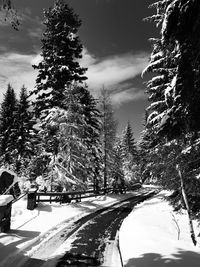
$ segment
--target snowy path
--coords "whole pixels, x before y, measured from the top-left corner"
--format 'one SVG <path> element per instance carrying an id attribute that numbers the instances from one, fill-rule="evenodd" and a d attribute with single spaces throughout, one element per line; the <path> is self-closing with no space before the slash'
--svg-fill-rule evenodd
<path id="1" fill-rule="evenodd" d="M 63 266 L 64 263 L 68 266 L 74 266 L 76 261 L 77 266 L 82 263 L 88 260 L 82 258 L 84 257 L 89 257 L 90 266 L 100 266 L 95 264 L 103 262 L 103 256 L 105 249 L 106 245 L 115 240 L 116 233 L 125 217 L 130 213 L 135 205 L 140 202 L 147 198 L 146 193 L 145 196 L 141 196 L 133 197 L 119 204 L 113 206 L 99 213 L 93 214 L 84 221 L 80 219 L 80 227 L 70 238 L 66 240 L 59 252 L 64 252 L 64 256 L 59 262 L 57 266 Z M 39 254 L 42 256 L 44 251 Z M 54 253 L 57 254 L 57 251 Z"/>
<path id="2" fill-rule="evenodd" d="M 141 190 L 123 195 L 114 195 L 97 197 L 96 199 L 92 199 L 88 201 L 84 201 L 80 203 L 73 203 L 69 205 L 40 205 L 36 210 L 32 211 L 26 210 L 26 202 L 16 203 L 13 208 L 13 214 L 11 228 L 12 226 L 12 231 L 7 234 L 0 233 L 0 247 L 1 251 L 0 258 L 0 266 L 13 267 L 22 266 L 26 261 L 30 259 L 42 244 L 44 244 L 69 224 L 70 220 L 76 220 L 86 215 L 113 204 L 120 200 L 126 199 L 140 194 L 145 190 L 141 189 Z M 37 264 L 34 266 L 39 266 L 42 264 L 41 260 L 37 260 Z"/>

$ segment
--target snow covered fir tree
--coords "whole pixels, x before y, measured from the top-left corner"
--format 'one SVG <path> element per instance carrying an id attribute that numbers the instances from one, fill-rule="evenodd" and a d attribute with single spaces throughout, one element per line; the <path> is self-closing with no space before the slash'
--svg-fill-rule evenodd
<path id="1" fill-rule="evenodd" d="M 82 56 L 82 45 L 77 34 L 78 29 L 82 23 L 69 6 L 62 1 L 56 1 L 53 7 L 45 12 L 45 19 L 44 23 L 46 27 L 42 41 L 42 61 L 34 68 L 38 69 L 38 76 L 36 82 L 36 88 L 32 93 L 36 95 L 36 100 L 34 104 L 34 111 L 36 115 L 40 120 L 41 131 L 39 132 L 43 145 L 43 151 L 39 151 L 49 158 L 49 166 L 52 171 L 51 177 L 56 176 L 57 183 L 67 186 L 71 182 L 77 183 L 83 186 L 87 179 L 94 181 L 100 168 L 100 151 L 99 147 L 100 127 L 100 122 L 97 120 L 100 115 L 94 99 L 87 89 L 86 85 L 82 83 L 87 79 L 85 75 L 86 68 L 80 67 L 79 60 Z"/>
<path id="2" fill-rule="evenodd" d="M 121 153 L 123 165 L 123 168 L 124 176 L 128 185 L 129 184 L 136 182 L 141 180 L 140 179 L 138 176 L 138 162 L 139 158 L 137 146 L 135 141 L 130 123 L 131 122 L 128 122 L 126 128 L 125 128 L 121 138 Z"/>
<path id="3" fill-rule="evenodd" d="M 16 96 L 14 90 L 9 83 L 8 86 L 6 93 L 5 93 L 3 101 L 1 105 L 0 118 L 1 121 L 0 126 L 1 139 L 0 140 L 0 150 L 2 161 L 5 163 L 12 164 L 13 162 L 15 147 L 16 140 L 15 137 L 15 124 L 16 120 L 15 118 L 17 106 L 17 101 Z"/>
<path id="4" fill-rule="evenodd" d="M 42 45 L 42 54 L 41 52 L 42 61 L 37 65 L 32 66 L 39 71 L 36 81 L 36 87 L 32 93 L 36 95 L 35 108 L 36 114 L 40 115 L 41 111 L 57 106 L 58 107 L 63 107 L 63 103 L 67 89 L 74 83 L 81 83 L 87 79 L 84 75 L 86 70 L 85 68 L 80 67 L 79 60 L 82 56 L 82 45 L 77 34 L 78 29 L 81 25 L 81 22 L 76 14 L 63 1 L 55 1 L 55 5 L 44 12 L 44 24 L 46 28 L 43 34 Z"/>
<path id="5" fill-rule="evenodd" d="M 152 39 L 153 45 L 153 49 L 148 67 L 145 69 L 144 73 L 148 71 L 157 74 L 147 82 L 147 91 L 151 104 L 148 108 L 147 129 L 151 128 L 153 134 L 157 136 L 160 141 L 156 146 L 152 147 L 151 151 L 159 162 L 159 166 L 152 164 L 152 170 L 156 172 L 158 183 L 162 184 L 165 188 L 173 189 L 176 191 L 174 204 L 179 208 L 183 205 L 187 207 L 189 220 L 191 211 L 198 214 L 200 206 L 196 205 L 200 196 L 198 175 L 199 171 L 199 145 L 200 115 L 199 66 L 199 35 L 200 23 L 198 17 L 200 13 L 200 5 L 199 1 L 158 1 L 152 5 L 156 10 L 157 14 L 147 19 L 155 22 L 160 29 L 160 38 Z M 192 227 L 191 234 L 194 244 L 196 243 Z"/>

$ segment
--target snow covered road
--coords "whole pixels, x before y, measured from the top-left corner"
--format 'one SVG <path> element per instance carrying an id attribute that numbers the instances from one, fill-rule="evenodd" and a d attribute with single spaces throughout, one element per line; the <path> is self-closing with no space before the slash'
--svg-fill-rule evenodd
<path id="1" fill-rule="evenodd" d="M 135 205 L 147 198 L 146 194 L 139 196 L 130 198 L 116 205 L 114 205 L 100 212 L 93 214 L 84 220 L 80 220 L 79 223 L 78 229 L 68 240 L 67 238 L 62 247 L 61 251 L 65 251 L 65 254 L 62 258 L 57 265 L 58 267 L 64 264 L 67 266 L 74 266 L 76 262 L 76 264 L 80 265 L 87 260 L 82 257 L 89 257 L 90 266 L 98 266 L 102 263 L 104 258 L 103 255 L 106 247 L 110 242 L 114 241 L 117 231 L 120 227 L 122 222 L 126 216 L 130 213 Z M 39 254 L 43 256 L 43 253 Z"/>
<path id="2" fill-rule="evenodd" d="M 80 203 L 73 203 L 69 205 L 57 206 L 46 206 L 42 205 L 33 211 L 28 211 L 19 207 L 14 206 L 13 212 L 12 225 L 17 227 L 7 234 L 0 234 L 0 243 L 1 249 L 0 262 L 0 266 L 5 266 L 9 267 L 13 266 L 17 267 L 26 266 L 39 266 L 43 265 L 44 261 L 53 254 L 55 255 L 55 247 L 57 248 L 62 244 L 64 239 L 58 237 L 56 242 L 54 244 L 55 239 L 51 237 L 59 236 L 58 233 L 62 234 L 62 230 L 66 229 L 70 230 L 71 220 L 76 221 L 84 216 L 88 215 L 108 206 L 115 204 L 116 202 L 125 200 L 128 198 L 140 195 L 145 190 L 141 188 L 141 190 L 122 195 L 117 195 L 103 196 Z M 37 251 L 43 251 L 43 253 L 39 253 L 41 257 L 36 258 Z M 45 255 L 44 251 L 48 251 Z M 129 212 L 132 210 L 126 210 Z M 46 244 L 48 246 L 47 250 Z"/>
<path id="3" fill-rule="evenodd" d="M 78 203 L 73 203 L 66 205 L 49 205 L 41 204 L 35 211 L 28 211 L 26 208 L 26 201 L 14 204 L 12 215 L 11 232 L 7 233 L 0 233 L 0 267 L 19 267 L 23 266 L 28 267 L 55 267 L 57 262 L 65 255 L 68 259 L 74 260 L 74 255 L 75 247 L 81 242 L 83 246 L 86 241 L 85 236 L 89 228 L 97 237 L 98 233 L 95 229 L 96 222 L 95 216 L 89 225 L 85 220 L 85 229 L 80 227 L 77 232 L 71 235 L 66 239 L 65 232 L 68 226 L 79 220 L 85 216 L 89 216 L 100 210 L 131 197 L 136 197 L 145 192 L 146 188 L 121 195 L 110 195 L 102 196 Z M 119 244 L 124 267 L 186 267 L 190 266 L 195 267 L 199 267 L 200 257 L 200 238 L 198 235 L 200 230 L 198 221 L 194 221 L 195 232 L 197 236 L 198 245 L 194 247 L 191 241 L 189 231 L 187 216 L 184 212 L 180 213 L 176 213 L 166 200 L 165 197 L 170 193 L 162 191 L 157 195 L 139 204 L 138 203 L 123 221 L 119 231 Z M 117 242 L 108 238 L 115 235 L 108 231 L 108 235 L 102 237 L 107 243 L 105 257 L 107 261 L 102 265 L 108 267 L 121 267 L 121 264 L 117 247 Z M 93 254 L 88 257 L 76 254 L 83 261 L 94 263 L 94 259 L 100 256 Z M 176 222 L 180 229 L 180 237 L 178 240 L 178 231 Z M 107 212 L 103 218 L 110 220 Z M 72 248 L 73 254 L 69 253 Z M 114 224 L 114 219 L 110 222 Z M 44 261 L 49 257 L 49 261 Z M 112 212 L 111 207 L 108 211 Z M 37 254 L 38 258 L 33 257 Z"/>

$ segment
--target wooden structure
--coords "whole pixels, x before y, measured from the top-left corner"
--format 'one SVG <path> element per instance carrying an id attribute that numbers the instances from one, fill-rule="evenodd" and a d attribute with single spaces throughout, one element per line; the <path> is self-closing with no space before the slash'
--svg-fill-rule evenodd
<path id="1" fill-rule="evenodd" d="M 11 195 L 0 195 L 0 232 L 6 232 L 10 230 L 11 218 L 11 214 L 12 204 L 13 196 Z"/>
<path id="2" fill-rule="evenodd" d="M 69 203 L 74 200 L 77 202 L 81 201 L 83 199 L 88 198 L 95 197 L 109 193 L 113 193 L 113 189 L 114 188 L 110 187 L 108 188 L 104 189 L 99 189 L 98 192 L 94 191 L 95 190 L 80 191 L 60 192 L 39 192 L 38 193 L 36 189 L 30 189 L 28 193 L 28 196 L 27 209 L 32 210 L 36 207 L 39 202 L 47 202 L 51 203 L 54 202 L 65 203 Z M 127 190 L 133 190 L 137 189 L 141 187 L 141 184 L 137 183 Z M 120 192 L 122 190 L 118 189 L 115 189 L 114 193 Z"/>

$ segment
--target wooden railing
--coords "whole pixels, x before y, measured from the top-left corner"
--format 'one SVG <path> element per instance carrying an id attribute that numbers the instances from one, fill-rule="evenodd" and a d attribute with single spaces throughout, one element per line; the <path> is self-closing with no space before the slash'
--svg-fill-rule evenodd
<path id="1" fill-rule="evenodd" d="M 73 201 L 71 200 L 81 201 L 81 199 L 90 198 L 90 197 L 94 197 L 108 193 L 112 191 L 112 188 L 107 188 L 105 189 L 100 189 L 97 191 L 92 190 L 82 191 L 78 191 L 60 192 L 37 192 L 36 195 L 36 203 L 43 202 L 56 202 L 65 203 Z"/>
<path id="2" fill-rule="evenodd" d="M 32 210 L 36 207 L 39 202 L 47 202 L 51 203 L 54 202 L 65 203 L 69 203 L 73 200 L 77 201 L 78 202 L 86 198 L 97 197 L 97 196 L 106 194 L 111 193 L 122 193 L 126 191 L 137 189 L 141 187 L 141 184 L 137 183 L 138 184 L 134 184 L 131 188 L 116 188 L 110 187 L 97 190 L 78 191 L 62 192 L 37 192 L 36 188 L 35 190 L 33 189 L 28 192 L 28 199 L 27 208 Z"/>

